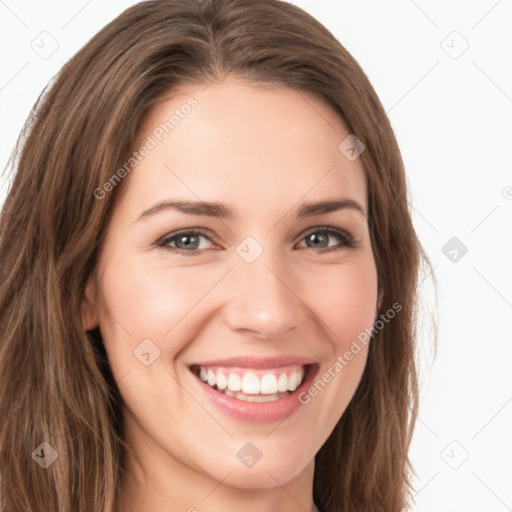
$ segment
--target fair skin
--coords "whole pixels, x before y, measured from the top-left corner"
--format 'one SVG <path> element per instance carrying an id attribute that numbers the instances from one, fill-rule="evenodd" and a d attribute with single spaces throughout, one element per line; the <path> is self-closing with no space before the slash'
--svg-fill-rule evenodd
<path id="1" fill-rule="evenodd" d="M 119 512 L 237 511 L 252 512 L 313 512 L 314 458 L 340 418 L 358 386 L 366 361 L 367 349 L 361 350 L 314 398 L 281 421 L 246 421 L 223 412 L 203 392 L 203 384 L 189 368 L 192 363 L 235 356 L 303 356 L 316 361 L 316 379 L 328 370 L 364 328 L 373 326 L 377 311 L 377 273 L 368 230 L 365 174 L 359 159 L 350 162 L 337 148 L 350 132 L 332 109 L 314 96 L 284 87 L 255 85 L 229 77 L 208 86 L 185 86 L 152 110 L 140 130 L 136 148 L 193 95 L 199 104 L 124 178 L 105 237 L 94 278 L 89 281 L 83 315 L 85 329 L 100 327 L 112 370 L 122 396 L 126 440 L 135 452 L 141 467 L 128 457 Z M 201 216 L 165 209 L 137 221 L 142 212 L 163 200 L 219 201 L 234 210 L 234 217 Z M 335 198 L 351 199 L 363 209 L 349 207 L 300 219 L 296 214 L 303 205 Z M 178 238 L 163 248 L 156 245 L 164 236 L 186 228 L 204 229 L 191 249 Z M 161 354 L 146 367 L 133 354 L 143 339 L 151 339 Z M 264 251 L 249 264 L 236 248 L 250 235 Z M 249 468 L 236 455 L 250 441 L 261 452 L 261 459 Z M 321 230 L 326 226 L 336 227 L 354 238 L 355 247 L 347 246 L 338 236 Z"/>

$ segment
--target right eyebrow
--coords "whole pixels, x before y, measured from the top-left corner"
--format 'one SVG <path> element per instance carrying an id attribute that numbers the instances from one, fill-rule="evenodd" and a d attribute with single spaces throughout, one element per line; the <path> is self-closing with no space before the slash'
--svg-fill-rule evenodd
<path id="1" fill-rule="evenodd" d="M 192 201 L 180 200 L 182 201 L 167 200 L 158 203 L 154 205 L 140 214 L 136 221 L 139 221 L 165 210 L 173 209 L 185 214 L 203 216 L 208 216 L 221 218 L 234 217 L 234 212 L 228 207 L 221 203 L 214 202 Z"/>

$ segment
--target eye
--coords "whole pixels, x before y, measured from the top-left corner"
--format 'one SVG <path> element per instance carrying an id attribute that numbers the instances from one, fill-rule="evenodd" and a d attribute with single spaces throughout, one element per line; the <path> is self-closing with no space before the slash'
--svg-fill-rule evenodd
<path id="1" fill-rule="evenodd" d="M 301 240 L 305 240 L 307 248 L 317 248 L 321 253 L 344 249 L 344 247 L 355 247 L 355 242 L 349 234 L 340 229 L 328 226 L 314 228 L 305 234 Z M 194 229 L 188 229 L 169 234 L 156 242 L 156 245 L 171 251 L 189 255 L 195 255 L 209 248 L 205 244 L 201 244 L 201 238 L 211 241 L 213 237 L 202 230 Z M 335 245 L 329 245 L 329 238 L 337 238 L 339 243 Z"/>
<path id="2" fill-rule="evenodd" d="M 355 247 L 355 240 L 347 233 L 337 228 L 325 226 L 326 227 L 318 227 L 311 230 L 304 236 L 304 241 L 313 245 L 307 245 L 308 248 L 320 248 L 320 252 L 328 252 L 342 249 L 344 247 Z M 330 237 L 338 239 L 340 243 L 333 246 L 329 244 L 329 239 Z"/>
<path id="3" fill-rule="evenodd" d="M 167 249 L 182 253 L 193 254 L 199 253 L 203 249 L 208 248 L 200 243 L 200 238 L 204 238 L 210 241 L 210 237 L 200 230 L 191 230 L 189 229 L 170 234 L 159 241 L 157 245 Z"/>

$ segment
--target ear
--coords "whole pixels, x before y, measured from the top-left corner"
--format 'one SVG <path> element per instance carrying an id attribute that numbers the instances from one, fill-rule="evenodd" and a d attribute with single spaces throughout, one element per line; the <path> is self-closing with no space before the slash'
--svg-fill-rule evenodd
<path id="1" fill-rule="evenodd" d="M 97 289 L 94 277 L 92 274 L 87 283 L 81 305 L 81 314 L 82 322 L 85 332 L 95 328 L 99 325 L 98 304 L 96 299 L 97 295 L 96 291 Z"/>

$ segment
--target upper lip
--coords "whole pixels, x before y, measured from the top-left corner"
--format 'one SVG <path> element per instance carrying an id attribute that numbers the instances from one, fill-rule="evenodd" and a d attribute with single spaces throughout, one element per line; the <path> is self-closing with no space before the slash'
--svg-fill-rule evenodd
<path id="1" fill-rule="evenodd" d="M 209 366 L 234 367 L 258 369 L 266 369 L 292 365 L 305 365 L 314 364 L 317 362 L 311 358 L 295 356 L 284 356 L 263 358 L 254 356 L 240 356 L 221 359 L 205 361 L 194 363 L 194 365 L 206 367 Z"/>

